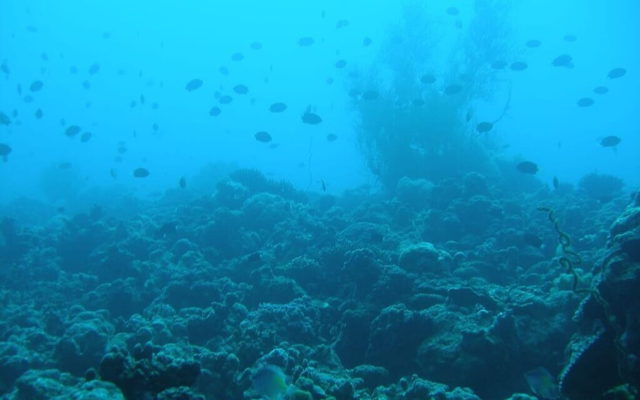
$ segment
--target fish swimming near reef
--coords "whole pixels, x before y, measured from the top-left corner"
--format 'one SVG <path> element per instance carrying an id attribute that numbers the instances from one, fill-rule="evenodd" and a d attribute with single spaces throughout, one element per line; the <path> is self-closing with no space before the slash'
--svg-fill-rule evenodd
<path id="1" fill-rule="evenodd" d="M 133 172 L 133 176 L 136 178 L 144 178 L 149 176 L 150 174 L 150 172 L 145 168 L 139 167 L 141 168 L 136 168 Z"/>
<path id="2" fill-rule="evenodd" d="M 516 167 L 518 171 L 524 174 L 529 174 L 533 175 L 537 173 L 538 171 L 538 165 L 530 161 L 524 161 L 517 164 Z"/>
<path id="3" fill-rule="evenodd" d="M 476 129 L 479 133 L 485 133 L 490 131 L 493 127 L 493 123 L 491 122 L 479 122 L 481 123 L 477 124 Z"/>
<path id="4" fill-rule="evenodd" d="M 238 84 L 233 87 L 233 90 L 235 93 L 243 95 L 248 93 L 249 90 L 247 86 L 242 84 Z"/>
<path id="5" fill-rule="evenodd" d="M 548 400 L 553 400 L 560 399 L 560 392 L 553 376 L 543 367 L 539 367 L 525 373 L 524 376 L 532 392 L 541 399 Z"/>
<path id="6" fill-rule="evenodd" d="M 593 105 L 594 104 L 594 100 L 592 98 L 586 97 L 582 97 L 584 98 L 580 98 L 577 102 L 577 105 L 580 107 L 589 107 Z"/>
<path id="7" fill-rule="evenodd" d="M 7 162 L 8 158 L 8 155 L 12 152 L 12 148 L 8 145 L 3 143 L 0 143 L 0 158 L 1 156 L 3 162 Z"/>
<path id="8" fill-rule="evenodd" d="M 273 113 L 278 113 L 282 112 L 286 110 L 287 106 L 285 103 L 280 102 L 277 102 L 272 104 L 271 105 L 269 108 L 269 111 Z"/>
<path id="9" fill-rule="evenodd" d="M 567 54 L 562 54 L 554 59 L 552 62 L 552 66 L 558 67 L 573 68 L 574 66 L 573 61 L 571 56 Z"/>
<path id="10" fill-rule="evenodd" d="M 610 79 L 616 79 L 622 77 L 626 74 L 626 69 L 622 68 L 615 68 L 611 70 L 610 71 L 607 76 Z"/>
<path id="11" fill-rule="evenodd" d="M 600 145 L 603 147 L 611 147 L 615 148 L 621 141 L 621 138 L 617 136 L 613 135 L 610 135 L 600 139 Z"/>
<path id="12" fill-rule="evenodd" d="M 318 115 L 308 110 L 302 115 L 302 122 L 306 124 L 313 125 L 317 125 L 321 123 L 322 122 L 322 118 Z"/>
<path id="13" fill-rule="evenodd" d="M 185 90 L 191 92 L 198 89 L 203 85 L 203 81 L 200 79 L 195 78 L 195 79 L 190 80 L 185 86 Z"/>
<path id="14" fill-rule="evenodd" d="M 267 364 L 259 367 L 254 371 L 251 377 L 252 389 L 264 399 L 271 400 L 280 400 L 285 398 L 290 387 L 287 383 L 286 375 L 284 373 L 280 368 L 274 365 Z"/>
<path id="15" fill-rule="evenodd" d="M 79 126 L 75 125 L 70 125 L 65 131 L 65 135 L 69 137 L 73 137 L 80 133 L 81 129 Z"/>
<path id="16" fill-rule="evenodd" d="M 11 123 L 11 121 L 8 115 L 0 111 L 0 125 L 10 125 Z"/>
<path id="17" fill-rule="evenodd" d="M 256 133 L 255 132 L 254 136 L 256 140 L 260 142 L 265 143 L 271 142 L 272 138 L 270 134 L 268 132 L 264 131 L 260 131 Z"/>

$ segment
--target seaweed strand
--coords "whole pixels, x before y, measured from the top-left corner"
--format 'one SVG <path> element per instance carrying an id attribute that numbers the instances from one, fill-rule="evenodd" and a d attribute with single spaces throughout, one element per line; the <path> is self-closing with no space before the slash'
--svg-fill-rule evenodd
<path id="1" fill-rule="evenodd" d="M 552 224 L 558 236 L 558 240 L 562 249 L 562 255 L 559 260 L 560 265 L 566 269 L 573 277 L 572 291 L 577 294 L 584 294 L 591 295 L 601 307 L 605 318 L 605 323 L 614 333 L 614 345 L 616 349 L 618 362 L 617 363 L 618 375 L 624 382 L 625 378 L 624 367 L 624 362 L 627 358 L 627 353 L 622 343 L 623 330 L 612 311 L 609 303 L 603 297 L 597 287 L 579 288 L 579 276 L 576 270 L 576 266 L 582 264 L 582 259 L 578 253 L 571 249 L 571 239 L 569 235 L 560 229 L 559 223 L 554 210 L 548 207 L 538 207 L 539 211 L 546 212 L 549 220 Z"/>

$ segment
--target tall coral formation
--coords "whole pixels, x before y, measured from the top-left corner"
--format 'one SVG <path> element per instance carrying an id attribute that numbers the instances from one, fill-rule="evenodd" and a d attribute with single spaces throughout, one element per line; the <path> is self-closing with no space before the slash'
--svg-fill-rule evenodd
<path id="1" fill-rule="evenodd" d="M 472 116 L 472 102 L 486 97 L 496 86 L 496 71 L 490 67 L 492 60 L 504 59 L 507 51 L 506 7 L 499 1 L 477 0 L 474 4 L 474 14 L 468 19 L 446 19 L 441 22 L 427 6 L 414 2 L 405 6 L 401 23 L 393 28 L 387 43 L 383 45 L 378 61 L 369 73 L 355 80 L 351 93 L 354 98 L 354 106 L 360 117 L 358 127 L 359 142 L 370 169 L 385 187 L 393 188 L 402 176 L 435 180 L 461 176 L 471 171 L 486 172 L 490 170 L 489 152 L 478 138 L 474 129 L 470 129 Z M 450 29 L 441 27 L 442 23 L 452 24 Z"/>

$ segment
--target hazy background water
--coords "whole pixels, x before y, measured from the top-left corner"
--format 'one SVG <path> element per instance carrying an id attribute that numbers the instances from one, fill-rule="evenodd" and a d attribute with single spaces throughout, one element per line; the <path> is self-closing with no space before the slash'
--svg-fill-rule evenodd
<path id="1" fill-rule="evenodd" d="M 10 72 L 0 72 L 0 110 L 11 117 L 12 124 L 0 127 L 0 142 L 12 146 L 7 162 L 0 164 L 0 203 L 28 196 L 64 206 L 79 192 L 98 187 L 132 191 L 144 197 L 177 186 L 182 176 L 191 184 L 206 165 L 229 161 L 243 167 L 257 167 L 270 177 L 288 180 L 301 189 L 322 191 L 322 181 L 333 194 L 364 184 L 377 184 L 364 161 L 355 133 L 359 118 L 348 95 L 351 79 L 366 73 L 378 63 L 392 27 L 400 21 L 403 1 L 334 1 L 312 2 L 288 1 L 95 1 L 1 0 L 0 5 L 0 60 Z M 585 174 L 596 172 L 619 176 L 631 188 L 640 185 L 640 77 L 639 26 L 640 4 L 636 1 L 556 1 L 525 0 L 507 3 L 510 51 L 515 59 L 528 63 L 526 71 L 501 71 L 489 97 L 471 103 L 472 122 L 497 119 L 506 103 L 510 86 L 512 95 L 508 113 L 484 139 L 501 149 L 503 158 L 534 161 L 541 167 L 537 177 L 550 185 L 554 175 L 561 181 L 575 183 Z M 443 63 L 455 62 L 446 57 L 447 49 L 458 44 L 458 33 L 473 15 L 472 1 L 425 1 Z M 210 108 L 218 104 L 214 94 L 230 94 L 234 100 L 216 118 L 209 115 Z M 88 143 L 64 135 L 66 126 L 76 124 L 93 135 Z M 324 119 L 315 127 L 301 122 L 301 116 L 309 105 Z M 573 57 L 574 69 L 551 67 L 552 59 L 565 52 Z M 613 134 L 623 138 L 617 149 L 601 147 L 598 139 Z M 268 130 L 278 148 L 254 140 L 254 132 Z M 268 112 L 270 103 L 284 101 L 289 109 L 279 115 Z M 608 70 L 623 66 L 628 74 L 614 81 L 607 78 Z M 189 92 L 184 87 L 193 77 L 205 81 L 201 89 Z M 575 101 L 587 95 L 596 101 L 592 107 L 578 108 Z M 149 169 L 150 177 L 134 179 L 132 171 L 140 166 Z M 248 95 L 236 95 L 231 88 L 240 83 L 250 88 Z M 300 47 L 297 40 L 308 35 L 316 40 L 312 46 Z M 610 92 L 600 97 L 591 92 L 597 85 L 606 85 Z M 43 90 L 31 94 L 29 86 L 38 79 L 44 83 Z M 534 38 L 543 42 L 537 49 L 527 48 L 524 43 Z M 444 11 L 454 5 L 461 13 L 455 18 Z M 342 58 L 348 63 L 342 70 L 334 65 Z M 330 132 L 339 137 L 334 143 L 325 139 Z M 576 35 L 575 43 L 564 40 L 566 34 Z M 242 61 L 232 61 L 234 53 L 243 53 Z M 40 120 L 33 116 L 38 108 L 44 113 Z M 93 64 L 100 65 L 96 74 L 89 73 Z M 258 51 L 250 46 L 256 41 L 263 46 Z M 347 26 L 336 28 L 340 20 L 349 21 Z M 120 142 L 127 152 L 117 153 Z M 228 76 L 220 72 L 221 67 L 228 68 Z M 362 46 L 368 36 L 373 44 Z"/>

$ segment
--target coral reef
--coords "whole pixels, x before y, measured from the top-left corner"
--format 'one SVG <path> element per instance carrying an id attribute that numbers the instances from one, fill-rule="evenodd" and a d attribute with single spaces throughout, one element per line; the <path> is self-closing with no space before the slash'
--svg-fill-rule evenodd
<path id="1" fill-rule="evenodd" d="M 586 392 L 615 396 L 638 388 L 638 318 L 628 311 L 640 306 L 637 293 L 640 229 L 640 199 L 627 206 L 619 200 L 598 204 L 574 191 L 562 197 L 541 191 L 537 198 L 549 208 L 543 214 L 518 191 L 507 194 L 480 174 L 469 174 L 464 180 L 432 182 L 403 178 L 395 193 L 376 197 L 357 190 L 329 199 L 296 192 L 250 170 L 222 178 L 214 194 L 195 197 L 176 208 L 172 201 L 140 201 L 134 208 L 142 211 L 134 217 L 103 210 L 47 220 L 38 225 L 4 221 L 4 241 L 29 244 L 12 246 L 0 272 L 0 392 L 3 399 L 71 398 L 75 396 L 135 399 L 257 399 L 251 377 L 260 366 L 271 365 L 281 369 L 288 399 L 433 399 L 528 398 L 524 373 L 541 365 L 559 377 L 560 388 L 571 399 L 594 398 Z M 555 258 L 558 240 L 562 252 Z"/>

